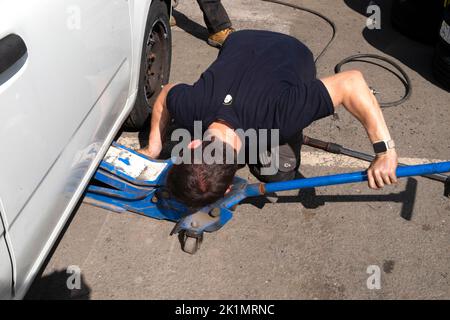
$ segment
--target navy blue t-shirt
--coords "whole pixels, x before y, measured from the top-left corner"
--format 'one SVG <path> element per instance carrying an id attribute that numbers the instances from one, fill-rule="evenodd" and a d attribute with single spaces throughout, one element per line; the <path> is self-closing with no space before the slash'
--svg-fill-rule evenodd
<path id="1" fill-rule="evenodd" d="M 211 123 L 218 120 L 223 120 L 235 129 L 279 129 L 281 141 L 285 141 L 291 138 L 314 121 L 332 114 L 334 110 L 330 96 L 322 82 L 316 78 L 316 70 L 311 51 L 303 44 L 295 38 L 279 33 L 264 31 L 245 30 L 232 33 L 225 42 L 215 62 L 203 73 L 198 81 L 192 85 L 182 84 L 177 85 L 170 90 L 167 99 L 168 110 L 178 125 L 193 131 L 194 121 L 201 121 L 205 131 Z"/>

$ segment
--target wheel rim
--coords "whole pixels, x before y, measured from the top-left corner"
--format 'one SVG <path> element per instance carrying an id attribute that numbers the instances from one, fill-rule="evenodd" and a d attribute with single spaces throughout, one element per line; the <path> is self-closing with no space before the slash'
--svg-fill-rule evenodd
<path id="1" fill-rule="evenodd" d="M 145 67 L 144 92 L 146 101 L 149 106 L 151 106 L 153 97 L 161 91 L 161 86 L 167 83 L 166 75 L 167 73 L 167 61 L 168 37 L 165 25 L 161 19 L 158 19 L 153 25 L 146 43 L 145 62 L 146 63 Z"/>

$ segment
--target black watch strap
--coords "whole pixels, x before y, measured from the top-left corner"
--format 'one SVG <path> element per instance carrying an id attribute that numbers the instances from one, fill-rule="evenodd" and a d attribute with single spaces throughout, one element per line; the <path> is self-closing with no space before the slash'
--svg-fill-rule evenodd
<path id="1" fill-rule="evenodd" d="M 386 153 L 389 149 L 391 149 L 395 148 L 395 144 L 393 140 L 381 140 L 383 141 L 378 141 L 374 143 L 373 144 L 373 148 L 376 155 L 382 154 Z"/>

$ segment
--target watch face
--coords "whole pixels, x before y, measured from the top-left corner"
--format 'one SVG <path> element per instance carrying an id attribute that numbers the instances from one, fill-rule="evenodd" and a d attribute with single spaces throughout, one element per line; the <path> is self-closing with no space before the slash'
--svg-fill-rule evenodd
<path id="1" fill-rule="evenodd" d="M 388 150 L 385 142 L 383 141 L 382 141 L 373 144 L 374 152 L 377 154 L 386 152 Z"/>

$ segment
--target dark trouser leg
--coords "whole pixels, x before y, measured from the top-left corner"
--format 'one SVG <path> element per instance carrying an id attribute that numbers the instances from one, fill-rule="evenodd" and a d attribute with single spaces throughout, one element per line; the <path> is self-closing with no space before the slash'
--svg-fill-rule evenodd
<path id="1" fill-rule="evenodd" d="M 265 161 L 259 161 L 259 163 L 255 165 L 249 165 L 249 168 L 252 174 L 259 180 L 266 183 L 271 182 L 275 182 L 292 180 L 296 178 L 296 174 L 300 166 L 301 160 L 301 148 L 303 139 L 303 135 L 301 133 L 300 135 L 291 140 L 287 143 L 283 144 L 279 146 L 279 167 L 275 174 L 270 175 L 266 175 L 262 174 L 262 168 L 264 167 L 271 166 Z"/>
<path id="2" fill-rule="evenodd" d="M 202 11 L 204 16 L 204 20 L 210 34 L 213 34 L 228 28 L 232 25 L 227 13 L 220 0 L 197 0 L 198 3 Z"/>

